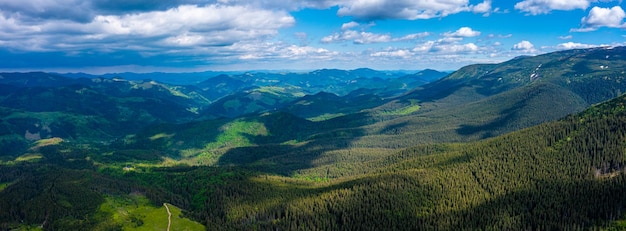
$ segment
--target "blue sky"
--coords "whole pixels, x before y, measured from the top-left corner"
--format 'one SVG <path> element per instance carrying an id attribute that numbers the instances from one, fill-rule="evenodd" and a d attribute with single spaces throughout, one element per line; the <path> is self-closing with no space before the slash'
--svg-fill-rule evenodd
<path id="1" fill-rule="evenodd" d="M 364 67 L 382 70 L 417 70 L 429 68 L 441 70 L 454 70 L 469 64 L 501 62 L 520 55 L 533 55 L 565 49 L 626 45 L 626 14 L 621 0 L 177 0 L 165 1 L 141 0 L 3 0 L 0 6 L 0 71 L 42 71 L 99 73 L 116 72 L 179 72 L 215 70 L 307 70 L 326 68 L 352 69 Z"/>

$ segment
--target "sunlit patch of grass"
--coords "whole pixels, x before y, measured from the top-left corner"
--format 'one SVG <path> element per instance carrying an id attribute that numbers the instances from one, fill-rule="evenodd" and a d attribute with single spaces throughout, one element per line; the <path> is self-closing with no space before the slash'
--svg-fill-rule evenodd
<path id="1" fill-rule="evenodd" d="M 160 134 L 156 134 L 150 137 L 149 139 L 152 141 L 163 138 L 170 138 L 174 136 L 174 134 L 158 133 Z"/>
<path id="2" fill-rule="evenodd" d="M 6 182 L 4 183 L 0 183 L 0 192 L 1 192 L 6 188 L 12 184 L 12 182 Z"/>
<path id="3" fill-rule="evenodd" d="M 419 105 L 417 100 L 410 100 L 410 104 L 407 106 L 388 111 L 382 111 L 381 114 L 386 115 L 407 115 L 417 111 L 421 109 L 421 106 Z"/>
<path id="4" fill-rule="evenodd" d="M 190 112 L 195 114 L 199 114 L 199 108 L 197 107 L 189 107 L 191 108 L 186 108 L 186 110 Z"/>
<path id="5" fill-rule="evenodd" d="M 327 114 L 320 115 L 315 117 L 307 118 L 307 120 L 315 122 L 323 121 L 328 120 L 345 115 L 346 114 L 340 113 L 325 113 Z"/>
<path id="6" fill-rule="evenodd" d="M 39 140 L 35 142 L 33 147 L 30 148 L 30 150 L 37 150 L 42 147 L 56 145 L 57 145 L 64 141 L 63 140 L 62 138 L 54 137 L 53 138 L 43 139 Z"/>
<path id="7" fill-rule="evenodd" d="M 290 140 L 286 141 L 280 144 L 287 145 L 295 145 L 299 143 L 299 141 L 297 140 Z"/>
<path id="8" fill-rule="evenodd" d="M 417 111 L 420 110 L 421 106 L 419 105 L 410 105 L 412 106 L 405 107 L 400 109 L 396 111 L 395 110 L 395 114 L 402 115 L 407 115 Z"/>
<path id="9" fill-rule="evenodd" d="M 186 98 L 188 99 L 191 98 L 191 97 L 183 93 L 176 88 L 174 87 L 165 87 L 170 93 L 171 94 L 175 96 Z"/>
<path id="10" fill-rule="evenodd" d="M 302 97 L 306 95 L 305 93 L 301 92 L 289 92 L 289 90 L 293 90 L 293 88 L 287 88 L 275 86 L 265 86 L 257 89 L 255 90 L 259 92 L 271 94 L 276 96 L 280 96 L 285 94 L 289 94 L 295 97 Z"/>
<path id="11" fill-rule="evenodd" d="M 256 136 L 267 136 L 268 134 L 267 128 L 265 127 L 263 123 L 257 122 L 253 122 L 240 120 L 229 123 L 225 125 L 220 129 L 223 132 L 217 137 L 215 142 L 208 143 L 205 147 L 205 149 L 210 150 L 226 147 L 236 147 L 249 146 L 253 143 L 246 137 L 247 135 Z"/>
<path id="12" fill-rule="evenodd" d="M 256 91 L 261 92 L 276 95 L 284 94 L 285 93 L 285 89 L 281 87 L 273 86 L 264 86 L 266 87 L 261 87 Z"/>
<path id="13" fill-rule="evenodd" d="M 23 225 L 21 226 L 10 230 L 19 231 L 41 231 L 45 230 L 39 225 Z"/>
<path id="14" fill-rule="evenodd" d="M 43 158 L 42 154 L 38 153 L 29 153 L 25 154 L 16 158 L 15 161 L 16 162 L 34 162 L 38 161 Z"/>
<path id="15" fill-rule="evenodd" d="M 134 194 L 126 197 L 116 196 L 110 196 L 106 197 L 105 202 L 99 207 L 99 215 L 107 218 L 100 226 L 104 227 L 109 226 L 113 223 L 121 226 L 121 230 L 166 230 L 168 225 L 168 214 L 165 206 L 156 207 L 152 206 L 147 198 L 141 195 Z M 182 211 L 175 206 L 168 203 L 168 207 L 171 213 L 171 225 L 170 230 L 205 230 L 204 225 L 186 218 L 182 217 Z"/>

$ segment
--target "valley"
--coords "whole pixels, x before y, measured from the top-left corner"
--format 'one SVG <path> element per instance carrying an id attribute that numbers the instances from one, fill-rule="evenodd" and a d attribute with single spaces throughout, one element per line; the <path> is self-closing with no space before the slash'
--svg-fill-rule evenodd
<path id="1" fill-rule="evenodd" d="M 204 72 L 189 74 L 131 74 L 103 75 L 43 73 L 0 73 L 0 230 L 39 228 L 46 230 L 150 230 L 157 226 L 188 230 L 479 230 L 599 229 L 616 230 L 625 229 L 626 184 L 626 47 L 598 47 L 519 57 L 501 63 L 469 65 L 450 73 L 428 70 L 411 72 L 362 69 L 347 70 L 325 69 L 306 72 Z"/>

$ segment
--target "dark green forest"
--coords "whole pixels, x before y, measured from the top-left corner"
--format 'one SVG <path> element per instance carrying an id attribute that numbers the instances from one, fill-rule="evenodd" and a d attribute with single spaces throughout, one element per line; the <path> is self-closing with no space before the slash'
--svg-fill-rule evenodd
<path id="1" fill-rule="evenodd" d="M 3 164 L 0 182 L 7 184 L 0 193 L 1 217 L 3 229 L 10 229 L 22 221 L 27 224 L 41 224 L 49 230 L 89 229 L 108 219 L 106 214 L 98 213 L 97 209 L 106 194 L 125 196 L 135 191 L 142 193 L 156 205 L 166 202 L 183 208 L 187 216 L 206 225 L 208 230 L 402 230 L 425 229 L 448 230 L 471 229 L 509 230 L 532 229 L 579 229 L 619 227 L 623 209 L 626 204 L 626 98 L 624 96 L 555 122 L 547 123 L 498 137 L 476 142 L 420 145 L 366 161 L 339 161 L 318 172 L 292 177 L 257 171 L 254 166 L 220 167 L 138 167 L 134 172 L 99 166 L 95 163 L 115 163 L 116 160 L 96 159 L 96 148 L 78 149 L 62 143 L 39 147 L 43 156 L 41 161 Z M 361 169 L 361 173 L 343 177 L 341 173 L 346 168 Z"/>
<path id="2" fill-rule="evenodd" d="M 209 85 L 178 87 L 154 82 L 110 81 L 80 85 L 85 79 L 58 87 L 57 77 L 45 75 L 34 86 L 22 86 L 0 94 L 0 145 L 0 230 L 150 230 L 167 220 L 166 205 L 181 211 L 172 230 L 203 226 L 207 230 L 626 230 L 626 102 L 622 48 L 566 51 L 513 60 L 500 64 L 468 66 L 441 79 L 406 90 L 391 88 L 402 81 L 421 82 L 409 76 L 396 77 L 385 87 L 356 90 L 342 94 L 297 92 L 298 87 L 258 86 L 216 100 L 201 88 Z M 219 76 L 212 80 L 233 88 L 243 87 L 246 80 L 235 81 L 234 77 Z M 324 70 L 309 74 L 331 73 L 361 78 L 354 72 Z M 37 99 L 47 99 L 44 108 L 29 103 L 28 94 Z M 596 63 L 611 62 L 612 70 L 594 69 Z M 104 109 L 84 101 L 99 98 Z M 218 103 L 209 108 L 202 105 L 209 101 Z M 64 99 L 63 103 L 54 104 L 55 99 Z M 0 87 L 15 86 L 5 82 Z M 537 72 L 541 77 L 528 77 Z"/>

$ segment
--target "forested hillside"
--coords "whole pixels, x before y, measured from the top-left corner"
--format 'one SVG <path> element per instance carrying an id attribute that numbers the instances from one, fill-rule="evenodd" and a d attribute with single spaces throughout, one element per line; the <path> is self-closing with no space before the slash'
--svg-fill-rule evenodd
<path id="1" fill-rule="evenodd" d="M 174 229 L 241 230 L 547 230 L 626 229 L 626 102 L 624 74 L 626 70 L 626 47 L 563 51 L 531 57 L 520 57 L 503 63 L 467 66 L 439 80 L 426 84 L 440 74 L 427 70 L 409 76 L 363 69 L 349 71 L 325 70 L 302 73 L 252 73 L 216 76 L 193 86 L 165 84 L 151 80 L 131 81 L 118 78 L 68 78 L 48 73 L 3 73 L 0 82 L 0 230 L 106 230 L 161 229 L 174 224 Z M 360 87 L 344 92 L 324 90 L 324 83 L 353 87 L 380 82 L 373 88 Z M 307 83 L 317 89 L 312 93 L 302 89 Z"/>
<path id="2" fill-rule="evenodd" d="M 0 197 L 2 228 L 14 227 L 22 221 L 28 224 L 41 224 L 48 229 L 103 228 L 103 222 L 112 222 L 113 214 L 103 212 L 98 206 L 111 197 L 127 197 L 131 194 L 146 195 L 156 206 L 166 202 L 183 208 L 189 217 L 206 225 L 208 230 L 287 229 L 324 230 L 375 230 L 388 229 L 401 230 L 424 229 L 450 230 L 467 229 L 585 229 L 599 227 L 619 226 L 626 200 L 626 95 L 564 119 L 482 141 L 460 144 L 428 144 L 370 157 L 358 151 L 328 153 L 310 160 L 309 166 L 294 169 L 290 176 L 277 175 L 271 171 L 259 171 L 256 164 L 241 163 L 240 167 L 156 167 L 124 164 L 123 153 L 101 154 L 107 147 L 76 148 L 63 141 L 40 142 L 31 149 L 30 160 L 26 155 L 19 160 L 3 162 Z M 124 223 L 113 222 L 110 227 L 121 227 Z M 145 156 L 144 163 L 150 163 L 150 156 Z M 303 159 L 291 159 L 297 163 Z"/>
<path id="3" fill-rule="evenodd" d="M 381 114 L 379 112 L 409 107 L 416 104 L 420 105 L 420 109 L 409 116 L 385 117 L 376 118 L 381 122 L 365 128 L 372 135 L 358 144 L 363 145 L 379 140 L 392 147 L 405 147 L 425 143 L 443 141 L 467 141 L 491 137 L 549 121 L 553 121 L 570 114 L 579 112 L 592 105 L 617 97 L 626 91 L 626 54 L 626 47 L 603 47 L 597 48 L 560 51 L 536 56 L 520 57 L 498 64 L 477 64 L 464 67 L 444 78 L 417 88 L 377 109 L 367 117 L 363 117 L 362 122 Z"/>

